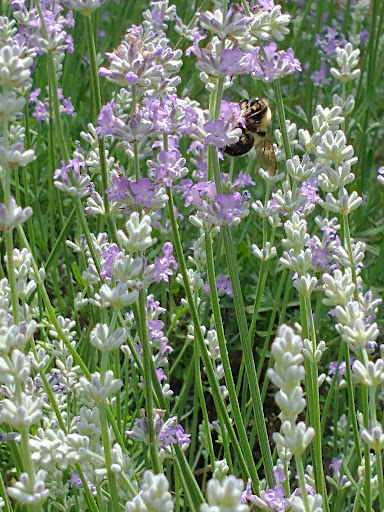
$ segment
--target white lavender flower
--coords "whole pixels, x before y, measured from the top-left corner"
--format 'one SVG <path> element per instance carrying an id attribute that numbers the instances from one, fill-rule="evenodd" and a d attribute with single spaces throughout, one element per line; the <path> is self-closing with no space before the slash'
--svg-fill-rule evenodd
<path id="1" fill-rule="evenodd" d="M 30 149 L 24 151 L 24 141 L 21 139 L 6 145 L 4 138 L 2 136 L 0 139 L 0 166 L 5 170 L 11 170 L 17 167 L 22 167 L 26 165 L 36 159 L 34 150 Z"/>
<path id="2" fill-rule="evenodd" d="M 63 4 L 67 6 L 68 8 L 78 12 L 84 16 L 88 16 L 97 9 L 104 3 L 108 0 L 62 0 Z"/>
<path id="3" fill-rule="evenodd" d="M 108 351 L 114 350 L 122 344 L 126 342 L 127 336 L 126 330 L 121 327 L 110 333 L 108 325 L 99 323 L 95 327 L 90 333 L 89 339 L 91 344 L 99 350 L 103 352 Z"/>
<path id="4" fill-rule="evenodd" d="M 115 379 L 114 375 L 112 370 L 108 370 L 102 379 L 99 372 L 94 372 L 91 376 L 90 382 L 84 377 L 80 377 L 80 384 L 84 391 L 97 403 L 98 403 L 108 398 L 121 389 L 123 382 L 121 379 Z"/>
<path id="5" fill-rule="evenodd" d="M 359 63 L 358 58 L 360 54 L 360 49 L 353 49 L 352 43 L 347 43 L 344 48 L 338 47 L 335 49 L 336 57 L 336 61 L 340 69 L 331 68 L 330 72 L 334 77 L 344 83 L 357 79 L 361 73 L 360 69 L 355 69 Z"/>
<path id="6" fill-rule="evenodd" d="M 0 412 L 0 421 L 7 423 L 15 429 L 20 430 L 27 428 L 39 422 L 42 416 L 42 412 L 43 400 L 40 398 L 29 396 L 22 391 L 17 402 L 14 400 L 6 399 L 2 400 Z"/>
<path id="7" fill-rule="evenodd" d="M 381 425 L 377 424 L 376 426 L 368 429 L 364 428 L 361 429 L 361 437 L 363 441 L 367 443 L 372 450 L 376 451 L 380 451 L 384 450 L 384 433 Z"/>
<path id="8" fill-rule="evenodd" d="M 33 58 L 34 54 L 28 50 L 26 46 L 17 42 L 14 39 L 0 46 L 0 86 L 7 88 L 15 88 L 25 87 L 29 85 L 31 81 L 31 70 L 33 63 Z"/>
<path id="9" fill-rule="evenodd" d="M 261 249 L 255 244 L 252 244 L 252 251 L 255 257 L 257 257 L 260 261 L 265 262 L 277 256 L 277 251 L 276 247 L 272 246 L 271 246 L 270 242 L 266 242 L 266 246 Z"/>
<path id="10" fill-rule="evenodd" d="M 152 239 L 151 235 L 152 229 L 150 216 L 145 214 L 140 218 L 139 213 L 133 212 L 125 225 L 126 233 L 121 230 L 118 230 L 117 237 L 121 245 L 128 253 L 143 252 L 156 242 L 156 239 Z"/>
<path id="11" fill-rule="evenodd" d="M 22 208 L 18 206 L 14 198 L 11 195 L 8 206 L 0 202 L 0 231 L 6 231 L 10 230 L 23 223 L 33 214 L 32 208 L 30 207 Z"/>
<path id="12" fill-rule="evenodd" d="M 223 16 L 223 9 L 216 9 L 214 12 L 206 11 L 196 14 L 202 27 L 209 30 L 223 40 L 229 36 L 232 38 L 241 38 L 242 42 L 249 40 L 250 38 L 248 31 L 249 24 L 254 18 L 245 16 L 241 9 L 236 4 L 232 4 L 228 10 L 225 20 Z"/>
<path id="13" fill-rule="evenodd" d="M 308 509 L 305 505 L 302 498 L 300 496 L 296 496 L 292 499 L 291 503 L 291 507 L 293 512 L 323 512 L 322 501 L 322 497 L 319 493 L 314 495 L 307 495 Z"/>
<path id="14" fill-rule="evenodd" d="M 21 96 L 16 95 L 15 91 L 9 90 L 0 94 L 0 119 L 8 121 L 13 121 L 16 117 L 22 110 L 26 102 L 25 98 Z"/>
<path id="15" fill-rule="evenodd" d="M 213 478 L 207 483 L 207 503 L 200 505 L 200 512 L 226 512 L 230 510 L 232 512 L 249 512 L 249 506 L 240 502 L 242 493 L 244 489 L 244 483 L 242 480 L 238 479 L 232 475 L 229 475 L 220 480 Z"/>
<path id="16" fill-rule="evenodd" d="M 46 472 L 43 470 L 39 470 L 36 474 L 35 482 L 32 484 L 27 473 L 22 473 L 18 481 L 17 481 L 11 486 L 7 488 L 7 492 L 11 498 L 25 505 L 34 506 L 41 506 L 49 496 L 49 491 L 45 487 L 45 482 Z"/>
<path id="17" fill-rule="evenodd" d="M 127 284 L 123 282 L 119 282 L 113 287 L 112 287 L 105 283 L 99 288 L 99 293 L 95 293 L 94 297 L 89 299 L 90 303 L 103 308 L 113 307 L 114 309 L 119 310 L 137 301 L 139 296 L 139 291 L 135 290 L 129 291 Z"/>
<path id="18" fill-rule="evenodd" d="M 267 40 L 272 36 L 278 41 L 282 41 L 289 32 L 287 25 L 290 23 L 291 17 L 289 14 L 281 14 L 281 5 L 276 5 L 270 12 L 262 10 L 257 10 L 254 14 L 254 19 L 249 29 L 250 34 L 259 40 Z"/>
<path id="19" fill-rule="evenodd" d="M 304 160 L 304 163 L 301 162 L 299 157 L 296 154 L 292 159 L 288 159 L 286 162 L 287 170 L 290 175 L 294 180 L 303 181 L 307 179 L 312 175 L 314 170 L 314 166 L 312 162 L 308 159 Z"/>
<path id="20" fill-rule="evenodd" d="M 311 427 L 307 427 L 304 422 L 300 422 L 294 425 L 291 421 L 284 421 L 281 426 L 280 433 L 274 433 L 273 438 L 277 446 L 287 448 L 294 455 L 302 455 L 312 441 L 315 435 L 315 430 Z"/>
<path id="21" fill-rule="evenodd" d="M 33 320 L 29 323 L 24 321 L 19 324 L 14 325 L 13 319 L 6 310 L 0 310 L 0 355 L 8 355 L 12 350 L 17 348 L 21 351 L 23 350 L 29 339 L 33 334 L 36 329 L 37 323 Z"/>
<path id="22" fill-rule="evenodd" d="M 168 489 L 169 489 L 168 481 L 164 474 L 158 474 L 156 475 L 150 471 L 145 471 L 142 478 L 140 487 L 142 488 L 136 497 L 131 501 L 126 503 L 125 512 L 149 512 L 155 510 L 166 512 L 173 512 L 174 506 L 171 494 Z"/>
<path id="23" fill-rule="evenodd" d="M 311 276 L 309 273 L 305 273 L 294 280 L 293 285 L 303 297 L 309 297 L 315 289 L 317 285 L 318 280 L 315 276 Z"/>
<path id="24" fill-rule="evenodd" d="M 327 273 L 323 274 L 322 278 L 324 286 L 325 299 L 323 297 L 323 303 L 330 306 L 345 305 L 352 299 L 355 288 L 355 286 L 352 281 L 351 274 L 348 272 L 343 273 L 340 269 L 336 269 L 333 274 L 333 276 Z"/>
<path id="25" fill-rule="evenodd" d="M 0 381 L 8 386 L 12 384 L 17 384 L 19 385 L 24 383 L 30 374 L 31 365 L 30 358 L 23 353 L 18 350 L 19 349 L 14 349 L 11 353 L 11 355 L 6 357 L 0 357 Z"/>

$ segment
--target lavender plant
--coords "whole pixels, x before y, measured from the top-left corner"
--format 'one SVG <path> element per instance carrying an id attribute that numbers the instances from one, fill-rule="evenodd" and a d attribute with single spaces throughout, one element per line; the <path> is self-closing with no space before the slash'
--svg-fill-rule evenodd
<path id="1" fill-rule="evenodd" d="M 383 198 L 375 189 L 383 186 L 382 110 L 383 32 L 384 4 L 378 0 L 275 3 L 271 0 L 190 2 L 174 1 L 107 2 L 103 0 L 2 0 L 0 12 L 0 232 L 0 509 L 7 511 L 195 511 L 205 512 L 263 510 L 279 512 L 384 511 L 383 453 L 383 413 L 384 351 L 381 340 Z M 275 117 L 250 131 L 244 102 L 257 96 Z M 268 158 L 277 165 L 263 169 Z"/>

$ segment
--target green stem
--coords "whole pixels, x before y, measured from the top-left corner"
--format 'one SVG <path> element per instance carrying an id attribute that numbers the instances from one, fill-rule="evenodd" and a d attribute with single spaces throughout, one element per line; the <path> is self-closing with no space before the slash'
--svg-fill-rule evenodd
<path id="1" fill-rule="evenodd" d="M 214 472 L 215 468 L 215 458 L 213 444 L 212 440 L 211 431 L 209 427 L 209 420 L 203 389 L 201 377 L 200 364 L 200 358 L 199 349 L 197 344 L 195 344 L 195 352 L 194 356 L 195 364 L 195 383 L 198 399 L 200 400 L 200 404 L 203 417 L 203 422 L 205 433 L 207 439 L 209 456 L 212 472 Z"/>
<path id="2" fill-rule="evenodd" d="M 382 512 L 384 509 L 384 491 L 383 470 L 382 452 L 379 450 L 375 452 L 376 462 L 376 471 L 378 479 L 379 504 L 379 507 Z"/>
<path id="3" fill-rule="evenodd" d="M 254 464 L 252 453 L 247 436 L 244 425 L 238 401 L 229 359 L 222 320 L 221 316 L 219 300 L 215 282 L 215 278 L 214 259 L 212 247 L 212 242 L 210 234 L 206 230 L 205 237 L 205 246 L 207 258 L 207 270 L 212 307 L 215 321 L 215 325 L 217 334 L 224 373 L 235 424 L 240 440 L 240 445 L 249 466 Z M 254 482 L 255 488 L 259 488 L 259 480 Z"/>
<path id="4" fill-rule="evenodd" d="M 13 258 L 13 230 L 4 232 L 4 236 L 6 244 L 7 262 L 8 278 L 8 282 L 10 287 L 11 295 L 12 310 L 14 323 L 16 326 L 19 322 L 19 302 L 17 292 L 17 288 L 16 277 Z"/>
<path id="5" fill-rule="evenodd" d="M 253 345 L 256 329 L 256 324 L 258 317 L 259 309 L 263 295 L 268 275 L 269 268 L 270 264 L 270 260 L 262 261 L 260 268 L 259 275 L 255 297 L 254 307 L 253 312 L 251 323 L 249 330 L 249 337 Z"/>
<path id="6" fill-rule="evenodd" d="M 310 510 L 308 499 L 308 496 L 305 483 L 305 476 L 303 464 L 302 457 L 298 455 L 295 455 L 296 468 L 297 470 L 299 481 L 301 493 L 301 497 L 305 508 L 305 512 L 310 512 L 311 508 Z"/>
<path id="7" fill-rule="evenodd" d="M 177 223 L 174 210 L 173 193 L 171 188 L 167 186 L 166 190 L 169 200 L 168 207 L 169 217 L 171 221 L 173 236 L 173 240 L 180 272 L 182 276 L 186 295 L 194 327 L 195 338 L 199 346 L 201 356 L 205 369 L 211 391 L 219 419 L 223 421 L 228 431 L 231 442 L 240 466 L 243 477 L 246 480 L 250 474 L 253 481 L 257 481 L 257 474 L 253 463 L 251 467 L 247 467 L 226 408 L 221 397 L 220 392 L 207 351 L 202 333 L 198 314 L 193 297 L 192 289 L 190 285 Z"/>
<path id="8" fill-rule="evenodd" d="M 317 491 L 323 496 L 323 504 L 325 510 L 329 510 L 323 467 L 322 448 L 322 439 L 320 413 L 320 409 L 318 383 L 318 372 L 317 363 L 311 359 L 306 365 L 306 369 L 309 369 L 309 375 L 307 375 L 307 382 L 310 381 L 310 386 L 308 386 L 308 407 L 312 426 L 315 431 L 315 436 L 313 441 L 314 463 L 315 478 Z M 309 325 L 309 338 L 311 341 L 314 354 L 317 346 L 315 326 L 314 325 L 310 297 L 304 297 L 303 305 L 305 309 L 305 316 Z"/>
<path id="9" fill-rule="evenodd" d="M 111 498 L 110 502 L 112 511 L 115 512 L 120 512 L 119 499 L 118 495 L 116 477 L 114 473 L 111 469 L 112 463 L 113 463 L 111 453 L 111 445 L 107 415 L 107 413 L 105 401 L 101 401 L 98 406 L 100 417 L 102 440 L 104 449 L 104 453 L 107 471 L 109 485 L 111 494 Z"/>
<path id="10" fill-rule="evenodd" d="M 236 314 L 240 336 L 243 354 L 245 360 L 246 370 L 246 374 L 250 387 L 252 402 L 259 440 L 268 486 L 272 488 L 276 485 L 273 470 L 273 463 L 265 423 L 263 410 L 257 378 L 252 349 L 252 344 L 248 335 L 248 329 L 241 289 L 236 258 L 236 252 L 229 226 L 224 226 L 222 230 L 224 242 L 226 258 L 233 290 Z M 222 193 L 222 185 L 218 157 L 217 146 L 209 145 L 209 153 L 211 158 L 210 162 L 213 172 L 217 193 Z M 211 118 L 220 111 L 221 99 L 223 87 L 219 78 L 216 85 L 216 94 L 215 101 L 210 107 Z"/>
<path id="11" fill-rule="evenodd" d="M 148 331 L 146 317 L 146 303 L 147 303 L 145 290 L 140 290 L 139 295 L 139 313 L 138 318 L 135 318 L 139 333 L 142 350 L 144 375 L 143 376 L 145 384 L 144 386 L 147 422 L 148 442 L 151 456 L 152 466 L 156 474 L 162 472 L 162 466 L 160 461 L 157 441 L 155 433 L 153 406 L 154 408 L 152 389 L 152 352 L 150 342 L 148 336 Z"/>
<path id="12" fill-rule="evenodd" d="M 13 512 L 13 509 L 10 501 L 8 497 L 4 483 L 4 482 L 1 472 L 0 474 L 0 495 L 3 499 L 5 504 L 5 512 Z"/>
<path id="13" fill-rule="evenodd" d="M 366 512 L 371 512 L 372 507 L 371 484 L 371 474 L 370 453 L 370 449 L 367 443 L 364 443 L 363 452 L 364 450 L 364 460 L 365 464 L 364 477 L 364 491 L 366 508 Z M 361 397 L 363 413 L 363 421 L 365 429 L 369 429 L 369 411 L 368 390 L 368 386 L 364 385 L 361 388 Z"/>
<path id="14" fill-rule="evenodd" d="M 76 196 L 74 199 L 75 203 L 76 211 L 89 249 L 96 268 L 98 273 L 100 274 L 101 268 L 100 260 L 95 248 L 93 241 L 91 237 L 91 233 L 88 224 L 86 220 L 83 206 L 80 199 Z"/>
<path id="15" fill-rule="evenodd" d="M 93 99 L 94 103 L 94 110 L 98 116 L 100 112 L 102 103 L 101 96 L 100 82 L 98 73 L 96 49 L 95 45 L 93 25 L 91 16 L 86 16 L 85 19 L 86 34 L 90 63 L 91 79 L 94 86 L 95 96 Z M 107 163 L 106 160 L 105 143 L 104 138 L 100 137 L 98 141 L 99 145 L 99 152 L 102 188 L 102 194 L 104 206 L 104 209 L 108 219 L 109 218 L 110 208 L 106 192 L 108 185 Z"/>
<path id="16" fill-rule="evenodd" d="M 248 330 L 244 304 L 243 301 L 236 257 L 236 251 L 229 225 L 222 228 L 224 240 L 225 250 L 228 268 L 233 290 L 234 303 L 238 325 L 242 349 L 245 360 L 246 374 L 250 387 L 250 391 L 259 440 L 261 452 L 263 459 L 266 477 L 268 485 L 271 489 L 275 486 L 275 482 L 273 470 L 273 464 L 264 417 L 263 409 L 254 361 L 251 341 L 248 335 Z M 218 180 L 217 175 L 214 180 Z"/>
<path id="17" fill-rule="evenodd" d="M 344 351 L 345 349 L 344 357 L 346 364 L 346 378 L 348 395 L 348 399 L 349 411 L 351 416 L 352 426 L 355 448 L 359 462 L 361 461 L 362 457 L 361 449 L 360 444 L 359 429 L 357 421 L 355 402 L 354 395 L 354 391 L 351 372 L 350 357 L 349 349 L 348 344 L 344 342 Z"/>

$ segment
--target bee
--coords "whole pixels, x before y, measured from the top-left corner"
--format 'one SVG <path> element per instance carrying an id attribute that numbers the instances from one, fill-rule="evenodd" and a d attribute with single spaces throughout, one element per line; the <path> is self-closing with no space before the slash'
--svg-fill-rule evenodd
<path id="1" fill-rule="evenodd" d="M 267 99 L 257 97 L 250 100 L 241 100 L 239 103 L 241 109 L 241 113 L 245 121 L 245 127 L 239 123 L 238 127 L 243 131 L 238 142 L 225 147 L 224 152 L 231 156 L 240 156 L 245 154 L 251 150 L 254 145 L 257 155 L 261 162 L 261 165 L 265 167 L 271 176 L 276 175 L 277 165 L 269 128 L 272 118 L 272 112 Z"/>

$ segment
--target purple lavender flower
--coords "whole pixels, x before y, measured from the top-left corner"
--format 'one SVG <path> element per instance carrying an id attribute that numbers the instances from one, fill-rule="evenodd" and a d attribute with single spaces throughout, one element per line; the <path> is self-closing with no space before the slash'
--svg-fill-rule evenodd
<path id="1" fill-rule="evenodd" d="M 147 316 L 148 320 L 153 319 L 158 319 L 159 315 L 166 313 L 166 309 L 160 306 L 160 302 L 155 300 L 153 295 L 149 295 L 147 298 L 147 304 L 146 308 Z"/>
<path id="2" fill-rule="evenodd" d="M 176 426 L 177 416 L 172 416 L 163 424 L 160 431 L 158 431 L 158 438 L 160 445 L 167 446 L 171 444 L 178 444 L 181 446 L 185 444 L 189 445 L 191 441 L 190 440 L 190 434 L 185 433 L 183 428 L 179 423 Z"/>
<path id="3" fill-rule="evenodd" d="M 337 378 L 339 382 L 346 371 L 346 365 L 345 361 L 341 361 L 339 364 L 338 361 L 333 361 L 329 363 L 329 367 L 328 374 L 330 376 L 336 375 L 336 371 L 337 373 Z"/>
<path id="4" fill-rule="evenodd" d="M 327 67 L 324 60 L 321 60 L 320 70 L 316 71 L 313 72 L 311 77 L 314 85 L 319 86 L 324 86 L 329 85 L 330 81 L 331 83 L 331 79 L 328 75 L 328 79 L 327 76 L 329 72 L 329 67 Z"/>
<path id="5" fill-rule="evenodd" d="M 222 50 L 220 57 L 221 57 L 220 62 L 218 69 L 224 73 L 229 77 L 232 77 L 239 74 L 247 73 L 251 71 L 251 54 L 247 51 L 240 50 L 239 48 L 233 48 L 231 49 L 226 49 Z"/>
<path id="6" fill-rule="evenodd" d="M 218 194 L 216 197 L 216 201 L 220 209 L 217 213 L 218 218 L 223 218 L 229 224 L 231 224 L 234 218 L 238 216 L 242 213 L 239 207 L 243 201 L 242 195 L 238 192 L 234 192 L 230 194 Z"/>
<path id="7" fill-rule="evenodd" d="M 339 474 L 342 464 L 342 456 L 340 453 L 340 455 L 331 459 L 331 464 L 330 462 L 329 467 L 333 472 L 335 474 Z"/>
<path id="8" fill-rule="evenodd" d="M 227 134 L 225 130 L 225 125 L 223 119 L 216 119 L 218 120 L 208 122 L 204 124 L 204 128 L 209 135 L 204 139 L 204 143 L 207 145 L 210 143 L 216 144 L 221 149 L 225 147 L 228 143 L 228 138 Z"/>
<path id="9" fill-rule="evenodd" d="M 214 182 L 201 182 L 193 184 L 191 180 L 183 180 L 179 189 L 183 190 L 183 197 L 186 207 L 193 203 L 197 209 L 196 217 L 209 224 L 216 225 L 231 224 L 240 222 L 241 218 L 247 215 L 249 211 L 248 198 L 247 194 L 244 196 L 238 192 L 234 192 L 229 194 L 216 194 L 216 188 Z"/>
<path id="10" fill-rule="evenodd" d="M 347 41 L 345 37 L 342 33 L 337 31 L 334 27 L 327 26 L 321 34 L 316 34 L 315 42 L 315 46 L 319 47 L 324 55 L 324 56 L 329 57 L 333 57 L 335 54 L 335 49 L 338 47 L 343 47 L 346 45 Z"/>
<path id="11" fill-rule="evenodd" d="M 163 183 L 167 186 L 172 186 L 174 181 L 183 177 L 188 174 L 188 170 L 185 166 L 184 168 L 185 160 L 178 149 L 172 149 L 168 151 L 160 151 L 157 157 L 157 162 L 149 160 L 148 162 L 149 170 L 149 175 L 158 183 Z"/>
<path id="12" fill-rule="evenodd" d="M 141 178 L 137 181 L 129 183 L 129 188 L 134 198 L 134 204 L 139 205 L 139 204 L 149 208 L 151 207 L 152 201 L 155 197 L 155 191 L 149 178 Z"/>
<path id="13" fill-rule="evenodd" d="M 369 32 L 367 29 L 363 29 L 359 34 L 360 38 L 360 42 L 362 45 L 366 45 L 368 43 L 369 39 Z"/>
<path id="14" fill-rule="evenodd" d="M 115 108 L 115 104 L 114 100 L 112 100 L 103 106 L 98 116 L 97 120 L 99 125 L 97 128 L 97 132 L 100 137 L 105 137 L 103 136 L 110 135 L 119 137 L 123 137 L 125 133 L 124 130 L 124 123 L 119 118 L 115 116 L 114 110 Z"/>
<path id="15" fill-rule="evenodd" d="M 56 169 L 54 176 L 54 185 L 62 191 L 66 192 L 70 195 L 77 196 L 81 198 L 89 195 L 90 191 L 89 185 L 90 183 L 90 176 L 80 170 L 85 168 L 85 161 L 80 161 L 76 158 L 72 158 L 68 163 L 62 162 L 62 168 Z"/>
<path id="16" fill-rule="evenodd" d="M 219 296 L 228 295 L 229 297 L 233 297 L 233 293 L 232 286 L 231 282 L 229 278 L 223 274 L 219 274 L 219 275 L 215 282 L 217 290 Z M 208 282 L 204 287 L 205 293 L 209 293 L 210 290 Z"/>
<path id="17" fill-rule="evenodd" d="M 181 446 L 185 446 L 190 444 L 190 434 L 186 434 L 182 426 L 177 424 L 176 426 L 177 416 L 173 416 L 164 422 L 163 418 L 163 414 L 155 414 L 154 422 L 155 428 L 155 432 L 157 436 L 157 441 L 160 449 L 165 449 L 172 444 L 178 444 Z M 142 441 L 147 442 L 147 417 L 143 417 L 139 419 L 135 419 L 134 429 L 126 431 L 126 435 L 137 441 Z"/>
<path id="18" fill-rule="evenodd" d="M 77 471 L 73 470 L 71 474 L 71 476 L 69 480 L 69 484 L 73 487 L 74 486 L 76 486 L 80 488 L 83 488 L 83 484 Z M 96 486 L 90 481 L 88 477 L 84 474 L 84 477 L 87 484 L 90 490 L 94 491 L 96 490 Z"/>
<path id="19" fill-rule="evenodd" d="M 283 485 L 279 483 L 272 489 L 268 489 L 265 491 L 261 491 L 260 497 L 252 493 L 251 486 L 251 480 L 248 480 L 247 484 L 246 489 L 242 495 L 241 499 L 241 503 L 248 503 L 253 504 L 257 507 L 261 509 L 265 509 L 278 512 L 285 512 L 288 508 L 290 504 L 288 499 L 285 496 L 285 489 Z M 284 479 L 279 481 L 284 481 L 285 477 Z"/>
<path id="20" fill-rule="evenodd" d="M 237 177 L 233 183 L 233 187 L 240 187 L 242 188 L 247 187 L 251 185 L 255 185 L 255 183 L 249 173 L 244 172 L 240 171 Z"/>
<path id="21" fill-rule="evenodd" d="M 285 497 L 285 487 L 281 484 L 277 484 L 273 489 L 269 489 L 263 493 L 263 499 L 267 504 L 271 508 L 279 512 L 285 512 L 285 511 L 289 504 L 289 501 Z"/>
<path id="22" fill-rule="evenodd" d="M 103 263 L 100 274 L 100 278 L 103 279 L 112 277 L 113 264 L 114 264 L 116 257 L 119 252 L 119 248 L 116 243 L 111 243 L 107 250 L 103 252 L 104 263 Z"/>
<path id="23" fill-rule="evenodd" d="M 5 433 L 0 433 L 0 442 L 7 440 L 15 440 L 21 435 L 17 432 L 11 432 L 4 434 Z"/>
<path id="24" fill-rule="evenodd" d="M 281 78 L 295 72 L 299 72 L 302 70 L 301 65 L 299 60 L 295 58 L 293 50 L 290 48 L 286 50 L 277 51 L 277 44 L 274 41 L 264 48 L 267 58 L 260 54 L 258 47 L 252 51 L 252 73 L 256 79 L 262 79 L 268 82 L 271 82 L 277 78 Z"/>
<path id="25" fill-rule="evenodd" d="M 177 268 L 177 263 L 173 255 L 173 247 L 170 242 L 166 242 L 163 246 L 163 252 L 164 256 L 160 258 L 155 258 L 154 267 L 150 274 L 147 278 L 152 281 L 157 282 L 162 281 L 169 282 L 169 276 L 173 275 L 174 272 Z"/>

